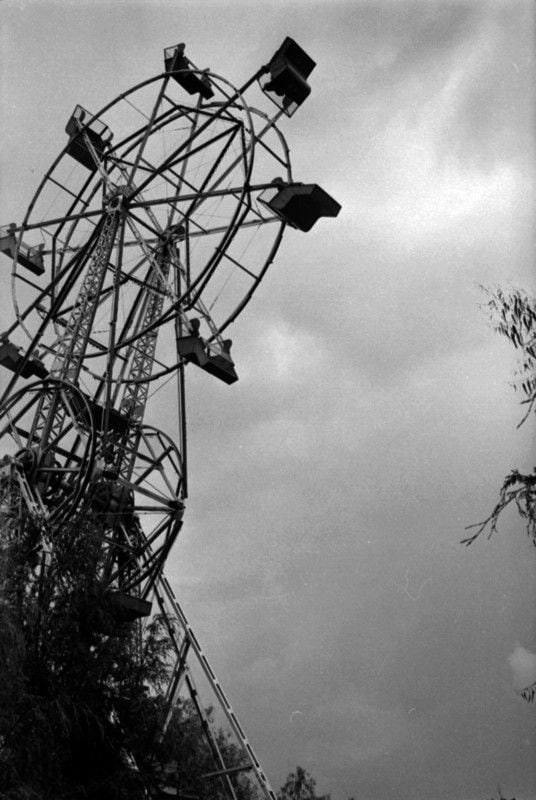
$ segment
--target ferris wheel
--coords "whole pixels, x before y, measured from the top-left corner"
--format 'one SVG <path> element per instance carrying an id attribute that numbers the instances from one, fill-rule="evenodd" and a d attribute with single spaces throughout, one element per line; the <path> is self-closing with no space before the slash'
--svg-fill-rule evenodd
<path id="1" fill-rule="evenodd" d="M 306 80 L 316 63 L 289 37 L 270 60 L 238 89 L 222 76 L 198 68 L 186 57 L 184 44 L 164 50 L 164 71 L 120 94 L 95 114 L 78 105 L 66 123 L 66 144 L 43 177 L 22 221 L 0 228 L 0 251 L 11 259 L 12 324 L 0 335 L 0 365 L 8 370 L 0 403 L 0 509 L 7 537 L 32 536 L 34 549 L 53 550 L 56 527 L 86 509 L 98 516 L 106 532 L 100 579 L 124 618 L 143 621 L 157 608 L 169 619 L 178 658 L 167 688 L 168 717 L 182 687 L 193 687 L 187 659 L 195 656 L 248 757 L 248 765 L 264 792 L 273 797 L 268 782 L 163 573 L 164 563 L 180 531 L 188 492 L 186 439 L 185 366 L 191 363 L 228 385 L 238 380 L 227 330 L 249 301 L 275 257 L 287 225 L 307 232 L 320 217 L 337 215 L 341 206 L 318 186 L 293 180 L 288 147 L 279 122 L 293 114 L 311 92 Z M 270 101 L 264 111 L 253 106 L 249 95 Z M 224 764 L 216 759 L 231 795 L 234 790 Z M 151 423 L 164 415 L 172 425 L 164 430 Z"/>

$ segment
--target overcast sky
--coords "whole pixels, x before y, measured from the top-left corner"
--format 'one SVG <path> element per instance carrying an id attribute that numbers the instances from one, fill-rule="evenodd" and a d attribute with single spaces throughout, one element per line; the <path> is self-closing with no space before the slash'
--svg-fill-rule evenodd
<path id="1" fill-rule="evenodd" d="M 171 581 L 275 788 L 300 763 L 335 800 L 488 800 L 500 782 L 506 797 L 536 799 L 536 709 L 515 695 L 513 669 L 524 670 L 536 648 L 534 617 L 536 555 L 515 515 L 505 515 L 498 536 L 463 548 L 464 527 L 489 514 L 506 471 L 533 469 L 533 427 L 515 428 L 523 413 L 509 384 L 516 356 L 488 327 L 480 285 L 534 288 L 534 23 L 532 2 L 339 2 L 133 1 L 3 0 L 0 4 L 1 50 L 1 222 L 20 220 L 39 180 L 65 143 L 64 125 L 77 102 L 95 111 L 120 92 L 162 70 L 162 48 L 185 40 L 190 58 L 238 83 L 249 77 L 290 34 L 317 61 L 310 98 L 284 126 L 297 179 L 319 183 L 343 205 L 337 220 L 322 220 L 308 235 L 289 230 L 275 264 L 231 333 L 240 381 L 230 388 L 192 370 L 189 391 L 190 493 L 184 531 L 168 566 Z M 1 308 L 9 316 L 8 262 L 5 258 Z"/>

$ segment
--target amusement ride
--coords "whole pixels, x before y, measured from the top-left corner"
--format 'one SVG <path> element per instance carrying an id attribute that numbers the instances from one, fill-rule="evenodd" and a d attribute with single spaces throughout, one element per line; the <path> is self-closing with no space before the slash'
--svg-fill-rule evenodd
<path id="1" fill-rule="evenodd" d="M 227 331 L 247 304 L 274 259 L 287 227 L 308 232 L 320 217 L 336 217 L 341 206 L 317 185 L 295 182 L 281 122 L 293 115 L 311 93 L 307 80 L 316 63 L 288 36 L 272 58 L 238 89 L 218 74 L 195 67 L 182 44 L 164 50 L 164 71 L 120 94 L 95 115 L 78 104 L 67 122 L 65 146 L 42 179 L 22 221 L 0 228 L 0 252 L 11 260 L 12 322 L 0 336 L 0 364 L 3 368 L 0 407 L 0 496 L 2 549 L 13 539 L 30 538 L 34 562 L 28 578 L 36 591 L 55 547 L 55 530 L 87 508 L 104 526 L 98 581 L 121 619 L 143 627 L 158 613 L 166 622 L 175 655 L 165 693 L 164 733 L 180 697 L 187 696 L 199 715 L 215 762 L 207 780 L 219 780 L 224 792 L 236 800 L 236 774 L 246 772 L 268 799 L 276 800 L 267 778 L 164 573 L 164 565 L 181 529 L 188 490 L 185 381 L 186 367 L 191 364 L 228 385 L 238 380 Z M 199 670 L 242 753 L 240 766 L 228 766 L 207 718 L 193 674 Z M 147 423 L 151 406 L 174 422 L 175 433 Z M 263 111 L 249 104 L 252 96 L 268 100 Z"/>

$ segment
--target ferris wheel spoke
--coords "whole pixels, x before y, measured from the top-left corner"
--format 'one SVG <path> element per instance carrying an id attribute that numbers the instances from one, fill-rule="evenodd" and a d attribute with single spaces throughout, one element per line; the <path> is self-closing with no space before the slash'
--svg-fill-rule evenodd
<path id="1" fill-rule="evenodd" d="M 178 464 L 173 464 L 173 460 L 170 457 L 176 453 L 176 449 L 168 444 L 167 448 L 162 442 L 159 442 L 160 447 L 163 448 L 159 455 L 145 437 L 144 444 L 149 451 L 149 455 L 144 458 L 149 465 L 141 474 L 136 474 L 136 478 L 133 482 L 134 485 L 141 485 L 152 472 L 158 472 L 162 480 L 164 480 L 170 492 L 174 493 L 175 489 L 171 486 L 166 473 L 162 465 L 167 460 L 173 467 L 180 480 L 181 472 Z"/>
<path id="2" fill-rule="evenodd" d="M 160 179 L 172 188 L 173 194 L 150 201 L 151 205 L 159 205 L 174 201 L 176 202 L 182 200 L 182 195 L 176 189 L 176 180 L 180 185 L 184 184 L 188 186 L 195 197 L 196 191 L 195 186 L 188 181 L 185 176 L 186 168 L 178 172 L 171 167 L 160 174 Z M 142 201 L 136 199 L 131 203 L 131 207 L 135 207 L 146 204 Z M 156 167 L 145 161 L 148 170 L 154 173 Z M 187 167 L 187 158 L 182 163 L 183 168 Z"/>
<path id="3" fill-rule="evenodd" d="M 200 152 L 209 150 L 212 145 L 223 139 L 228 139 L 228 141 L 224 146 L 222 154 L 226 152 L 240 128 L 240 124 L 234 123 L 229 129 L 225 129 L 219 133 L 215 134 L 208 140 L 204 140 L 196 146 L 191 148 L 187 148 L 185 153 L 181 153 L 177 158 L 170 161 L 165 165 L 164 170 L 170 170 L 175 169 L 178 165 L 191 158 Z M 213 166 L 217 168 L 217 161 Z M 194 135 L 190 138 L 194 138 L 195 134 Z"/>
<path id="4" fill-rule="evenodd" d="M 170 154 L 165 158 L 159 167 L 156 174 L 158 175 L 169 167 L 174 165 L 180 161 L 179 155 L 186 149 L 191 149 L 191 142 L 199 137 L 210 125 L 214 124 L 215 120 L 221 118 L 224 109 L 224 105 L 212 115 L 208 117 L 186 142 L 181 143 L 178 147 L 174 148 Z M 137 188 L 136 194 L 143 191 L 153 178 L 146 178 Z M 230 105 L 229 101 L 226 105 Z"/>
<path id="5" fill-rule="evenodd" d="M 148 475 L 155 471 L 155 467 L 152 464 L 150 468 L 144 476 L 132 481 L 132 487 L 143 494 L 144 491 L 142 487 L 149 484 Z M 169 492 L 169 497 L 174 498 L 176 497 L 177 487 L 173 487 L 167 477 L 164 471 L 158 470 L 158 476 Z M 148 496 L 153 496 L 155 495 L 149 494 Z M 153 487 L 156 492 L 156 487 Z"/>
<path id="6" fill-rule="evenodd" d="M 238 192 L 243 191 L 243 187 L 231 187 L 218 191 L 217 186 L 223 179 L 219 177 L 213 189 L 208 190 L 199 188 L 185 179 L 181 181 L 188 185 L 192 193 L 187 195 L 180 194 L 148 200 L 137 200 L 128 203 L 131 209 L 162 205 L 172 202 L 190 202 L 194 208 L 210 198 L 229 195 L 236 196 Z M 82 221 L 98 222 L 102 216 L 102 209 L 98 208 L 65 216 L 52 218 L 33 223 L 28 223 L 13 229 L 16 234 L 54 226 L 59 223 L 73 221 L 77 222 Z M 263 183 L 249 187 L 251 191 L 260 191 L 270 187 L 271 183 Z M 65 247 L 63 252 L 72 252 L 81 248 Z M 171 179 L 164 176 L 165 180 L 173 187 L 176 186 Z M 179 173 L 170 173 L 179 180 Z M 45 255 L 51 254 L 51 250 L 44 250 Z M 154 173 L 148 165 L 147 170 Z"/>
<path id="7" fill-rule="evenodd" d="M 142 207 L 142 210 L 148 212 L 147 214 L 149 221 L 145 220 L 141 216 L 130 211 L 129 216 L 129 227 L 135 239 L 126 242 L 125 246 L 140 246 L 141 240 L 148 248 L 160 240 L 163 230 L 158 222 L 150 212 L 151 204 Z M 145 229 L 153 238 L 149 239 L 138 230 L 134 233 L 135 224 Z M 148 254 L 145 259 L 149 259 Z M 147 252 L 151 252 L 149 249 Z"/>
<path id="8" fill-rule="evenodd" d="M 163 535 L 176 525 L 178 520 L 168 514 L 166 518 L 156 524 L 151 530 L 144 534 L 144 544 L 143 551 L 148 554 L 150 559 L 152 554 L 153 558 L 158 558 L 158 554 L 164 550 L 169 548 L 173 542 L 167 537 Z M 160 545 L 154 548 L 152 547 L 160 539 Z"/>
<path id="9" fill-rule="evenodd" d="M 19 448 L 23 448 L 24 446 L 23 441 L 20 435 L 14 419 L 13 419 L 9 410 L 7 410 L 6 415 L 8 419 L 10 434 L 14 439 Z M 2 436 L 4 432 L 1 432 L 0 436 Z"/>
<path id="10" fill-rule="evenodd" d="M 151 263 L 151 269 L 159 278 L 161 289 L 165 296 L 176 302 L 177 299 L 175 295 L 173 285 L 169 283 L 165 275 L 163 274 L 158 262 L 157 254 L 148 246 L 144 238 L 136 226 L 135 221 L 154 232 L 153 229 L 149 228 L 148 224 L 130 215 L 127 218 L 127 225 L 137 241 L 146 258 Z"/>
<path id="11" fill-rule="evenodd" d="M 40 229 L 44 229 L 63 223 L 74 221 L 86 221 L 95 218 L 100 218 L 102 215 L 102 209 L 94 209 L 86 211 L 43 220 L 32 223 L 27 223 L 13 229 L 17 233 L 22 233 Z"/>
<path id="12" fill-rule="evenodd" d="M 167 73 L 163 81 L 151 113 L 150 118 L 143 137 L 135 157 L 135 161 L 129 176 L 128 183 L 129 185 L 133 185 L 134 181 L 134 177 L 146 146 L 154 124 L 157 117 L 157 112 L 161 105 L 170 76 Z"/>
<path id="13" fill-rule="evenodd" d="M 124 565 L 117 564 L 116 568 L 111 571 L 108 580 L 110 585 L 120 581 L 125 591 L 130 591 L 141 584 L 149 577 L 154 574 L 155 565 L 162 563 L 162 554 L 167 554 L 175 539 L 180 527 L 180 520 L 173 518 L 168 514 L 150 530 L 146 532 L 139 524 L 131 527 L 124 522 L 119 523 L 117 531 L 122 534 L 124 542 L 118 541 L 118 537 L 108 540 L 111 549 L 123 553 L 128 560 Z M 143 558 L 144 567 L 140 568 L 140 558 Z M 160 542 L 153 550 L 154 542 Z"/>
<path id="14" fill-rule="evenodd" d="M 171 502 L 175 503 L 176 501 L 174 497 L 170 498 L 163 494 L 155 488 L 151 488 L 146 480 L 143 484 L 136 482 L 125 483 L 124 485 L 131 489 L 135 490 L 136 494 L 153 500 L 161 503 L 168 507 Z"/>
<path id="15" fill-rule="evenodd" d="M 188 163 L 188 158 L 186 158 L 182 163 L 179 174 L 173 169 L 168 170 L 176 181 L 175 183 L 172 182 L 174 197 L 178 197 L 181 195 L 185 182 Z M 200 104 L 198 104 L 196 112 L 189 121 L 190 125 L 188 136 L 188 144 L 186 150 L 186 155 L 188 157 L 191 151 L 193 135 L 198 125 L 200 114 Z M 171 227 L 174 217 L 179 214 L 178 210 L 172 200 L 169 206 L 169 211 L 167 221 L 167 229 Z M 185 234 L 187 226 L 187 220 L 183 220 L 185 227 Z"/>
<path id="16" fill-rule="evenodd" d="M 81 457 L 71 450 L 61 447 L 61 442 L 64 441 L 69 434 L 74 431 L 79 435 L 79 430 L 72 422 L 64 425 L 58 433 L 58 434 L 49 437 L 45 444 L 41 449 L 42 453 L 44 454 L 52 452 L 57 452 L 75 459 L 80 459 Z"/>
<path id="17" fill-rule="evenodd" d="M 189 150 L 175 163 L 159 175 L 174 189 L 174 195 L 148 200 L 138 199 L 130 203 L 130 208 L 144 207 L 148 208 L 164 204 L 168 205 L 177 202 L 190 202 L 190 207 L 181 215 L 187 219 L 196 207 L 206 200 L 212 197 L 231 195 L 236 196 L 238 192 L 243 190 L 240 186 L 232 189 L 216 190 L 206 188 L 212 179 L 212 175 L 221 159 L 225 156 L 233 141 L 240 127 L 235 125 L 231 131 L 225 131 L 214 137 L 210 141 L 199 146 L 195 150 Z M 188 161 L 196 152 L 207 149 L 208 146 L 224 137 L 228 138 L 211 170 L 204 180 L 202 186 L 197 186 L 187 180 L 185 174 Z M 180 185 L 185 184 L 192 192 L 188 195 L 181 194 L 173 180 L 165 173 L 169 173 Z M 146 168 L 152 172 L 156 172 L 155 167 L 148 162 L 144 161 Z M 173 167 L 181 162 L 183 169 L 179 174 Z M 172 206 L 172 212 L 179 213 L 177 206 Z"/>
<path id="18" fill-rule="evenodd" d="M 213 167 L 208 173 L 202 184 L 197 191 L 197 196 L 191 202 L 184 214 L 185 218 L 191 218 L 194 211 L 197 211 L 202 204 L 208 199 L 213 196 L 208 188 L 207 188 L 211 182 L 217 169 L 217 163 Z M 229 138 L 220 154 L 220 161 L 230 147 L 236 134 L 236 130 L 232 138 Z M 236 193 L 227 191 L 220 194 L 219 196 L 224 197 L 227 195 L 233 195 L 236 199 Z M 215 179 L 212 185 L 212 190 L 220 184 L 221 179 Z"/>
<path id="19" fill-rule="evenodd" d="M 9 406 L 0 410 L 6 416 L 8 421 L 6 426 L 0 431 L 0 438 L 1 438 L 8 434 L 17 442 L 18 447 L 22 449 L 25 445 L 22 437 L 28 433 L 18 426 L 19 420 L 23 418 L 31 407 L 35 403 L 35 399 L 31 398 L 29 402 L 19 410 L 19 412 L 14 417 Z"/>
<path id="20" fill-rule="evenodd" d="M 133 167 L 136 161 L 122 156 L 121 158 L 117 157 L 116 158 L 110 157 L 109 162 L 119 171 L 123 170 L 127 171 Z M 145 163 L 144 159 L 141 159 L 135 170 L 143 173 L 152 174 L 153 170 L 149 165 Z"/>
<path id="21" fill-rule="evenodd" d="M 165 127 L 169 127 L 174 121 L 183 118 L 184 109 L 174 103 L 171 108 L 164 112 L 154 120 L 151 126 L 146 123 L 138 128 L 115 144 L 108 152 L 108 156 L 112 161 L 117 160 L 121 161 L 123 157 L 127 156 L 133 153 L 143 140 L 148 129 L 151 135 L 157 133 Z M 127 145 L 126 149 L 120 150 Z M 118 154 L 121 150 L 121 155 Z"/>
<path id="22" fill-rule="evenodd" d="M 136 277 L 136 273 L 140 271 L 143 266 L 146 265 L 149 259 L 145 254 L 133 266 L 130 270 L 121 269 L 120 287 L 124 287 L 130 285 L 143 289 L 146 285 L 147 277 Z M 99 297 L 98 304 L 102 305 L 109 300 L 113 290 L 113 286 L 108 286 L 103 289 Z M 126 241 L 123 245 L 123 250 L 129 245 Z M 73 307 L 67 307 L 66 311 L 71 311 Z"/>

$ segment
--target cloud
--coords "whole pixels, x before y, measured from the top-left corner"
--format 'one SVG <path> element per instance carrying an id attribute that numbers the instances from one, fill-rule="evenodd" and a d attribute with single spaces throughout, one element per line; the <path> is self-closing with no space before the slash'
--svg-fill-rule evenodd
<path id="1" fill-rule="evenodd" d="M 536 655 L 518 644 L 508 659 L 509 664 L 511 668 L 514 686 L 517 691 L 521 691 L 536 682 Z"/>
<path id="2" fill-rule="evenodd" d="M 520 412 L 509 392 L 510 351 L 488 330 L 478 283 L 532 285 L 534 196 L 530 105 L 533 65 L 532 4 L 393 0 L 263 3 L 249 16 L 241 2 L 196 4 L 185 0 L 181 32 L 193 60 L 240 83 L 289 34 L 317 61 L 310 101 L 282 128 L 290 143 L 295 179 L 318 183 L 343 205 L 338 220 L 323 220 L 306 236 L 289 230 L 275 261 L 250 304 L 229 331 L 240 381 L 229 388 L 192 366 L 187 369 L 190 494 L 183 533 L 167 565 L 168 577 L 266 768 L 276 782 L 301 762 L 333 797 L 457 799 L 490 795 L 497 778 L 517 797 L 533 796 L 514 776 L 535 777 L 529 725 L 502 674 L 507 658 L 524 689 L 536 657 L 514 642 L 529 635 L 534 603 L 533 575 L 514 515 L 503 522 L 502 536 L 469 551 L 458 545 L 464 526 L 491 508 L 505 470 L 530 452 L 525 430 L 513 434 Z M 23 42 L 31 62 L 24 72 L 12 49 L 6 49 L 4 87 L 11 115 L 4 157 L 5 221 L 18 218 L 13 205 L 27 195 L 24 163 L 43 172 L 64 137 L 62 120 L 78 100 L 94 110 L 118 91 L 160 69 L 159 44 L 170 44 L 172 3 L 146 1 L 121 30 L 123 44 L 110 55 L 109 37 L 97 37 L 94 19 L 83 42 L 75 41 L 82 23 L 59 25 L 61 15 L 19 13 L 10 40 Z M 175 382 L 152 403 L 150 423 L 171 426 Z M 81 71 L 89 49 L 102 68 L 93 83 Z M 151 47 L 139 48 L 140 25 Z M 106 30 L 114 36 L 121 10 Z M 49 75 L 56 63 L 68 77 Z M 15 158 L 21 135 L 27 150 Z M 63 86 L 60 107 L 52 93 Z"/>

